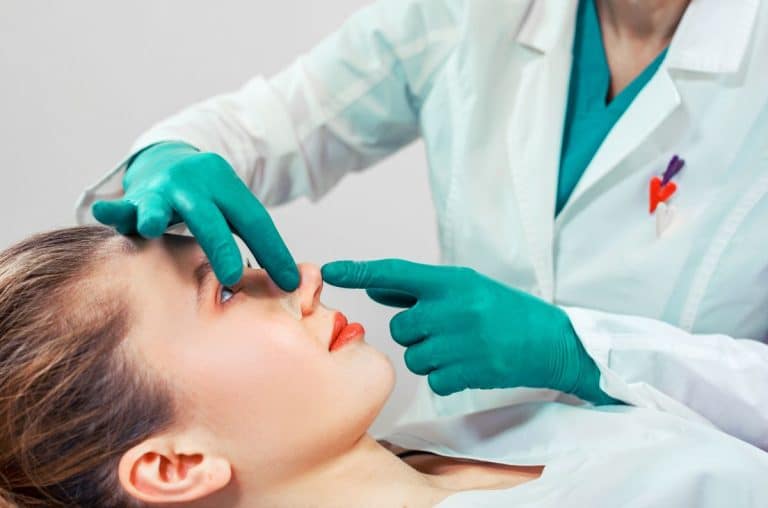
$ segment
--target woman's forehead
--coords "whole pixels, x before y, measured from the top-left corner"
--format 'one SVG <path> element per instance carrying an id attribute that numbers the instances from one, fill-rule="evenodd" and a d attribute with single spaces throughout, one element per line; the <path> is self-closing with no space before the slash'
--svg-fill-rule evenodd
<path id="1" fill-rule="evenodd" d="M 164 235 L 158 238 L 148 239 L 134 237 L 129 239 L 135 247 L 135 251 L 129 255 L 128 259 L 123 258 L 119 263 L 123 270 L 127 269 L 126 262 L 130 263 L 131 267 L 129 277 L 136 283 L 139 279 L 144 283 L 168 281 L 163 275 L 171 275 L 180 282 L 184 282 L 192 277 L 194 268 L 207 259 L 196 240 L 192 237 L 180 235 Z M 109 265 L 115 270 L 115 265 Z"/>
<path id="2" fill-rule="evenodd" d="M 149 240 L 143 240 L 146 245 L 151 247 L 155 254 L 171 258 L 176 261 L 189 262 L 202 259 L 205 255 L 194 237 L 184 235 L 172 234 L 165 234 L 158 238 Z"/>
<path id="3" fill-rule="evenodd" d="M 167 233 L 162 236 L 163 242 L 171 248 L 176 249 L 192 249 L 199 246 L 195 238 L 191 236 Z"/>

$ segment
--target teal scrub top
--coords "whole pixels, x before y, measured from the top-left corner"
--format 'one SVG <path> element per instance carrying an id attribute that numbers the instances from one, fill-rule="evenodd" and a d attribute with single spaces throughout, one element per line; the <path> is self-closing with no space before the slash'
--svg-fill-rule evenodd
<path id="1" fill-rule="evenodd" d="M 588 165 L 609 132 L 658 69 L 667 51 L 663 50 L 652 63 L 610 102 L 606 103 L 610 85 L 610 70 L 607 62 L 595 0 L 583 0 L 579 2 L 573 50 L 573 62 L 571 70 L 568 101 L 563 134 L 555 214 L 559 214 Z"/>

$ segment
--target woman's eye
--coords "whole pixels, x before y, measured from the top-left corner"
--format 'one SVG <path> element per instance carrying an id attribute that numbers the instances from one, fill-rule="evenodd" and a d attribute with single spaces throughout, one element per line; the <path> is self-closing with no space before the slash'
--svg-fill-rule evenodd
<path id="1" fill-rule="evenodd" d="M 219 303 L 223 304 L 224 303 L 225 303 L 229 300 L 234 297 L 235 293 L 236 294 L 234 290 L 228 287 L 224 286 L 222 286 L 220 290 L 220 294 Z"/>

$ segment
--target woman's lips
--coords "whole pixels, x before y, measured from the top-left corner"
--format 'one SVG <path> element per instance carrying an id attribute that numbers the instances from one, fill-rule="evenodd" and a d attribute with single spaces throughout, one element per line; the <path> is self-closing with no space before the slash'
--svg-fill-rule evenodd
<path id="1" fill-rule="evenodd" d="M 364 336 L 365 331 L 363 325 L 359 323 L 349 323 L 345 315 L 340 312 L 336 312 L 334 318 L 334 325 L 329 344 L 329 351 L 334 351 L 342 347 L 352 341 L 360 339 Z"/>

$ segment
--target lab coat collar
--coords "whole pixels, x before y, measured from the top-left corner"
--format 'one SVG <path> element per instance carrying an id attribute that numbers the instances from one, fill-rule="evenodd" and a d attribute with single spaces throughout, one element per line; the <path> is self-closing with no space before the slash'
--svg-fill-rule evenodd
<path id="1" fill-rule="evenodd" d="M 693 0 L 688 7 L 676 31 L 665 62 L 665 67 L 697 72 L 714 73 L 734 73 L 738 71 L 744 58 L 755 26 L 760 0 Z M 542 53 L 548 53 L 558 47 L 564 47 L 559 44 L 566 24 L 574 22 L 576 0 L 569 2 L 553 2 L 549 0 L 532 0 L 515 39 L 518 43 Z"/>
<path id="2" fill-rule="evenodd" d="M 681 20 L 671 44 L 665 63 L 667 68 L 707 73 L 726 74 L 739 72 L 755 27 L 760 0 L 692 0 Z"/>
<path id="3" fill-rule="evenodd" d="M 566 29 L 568 23 L 573 23 L 577 1 L 568 2 L 543 0 L 532 0 L 524 17 L 520 28 L 515 37 L 517 43 L 541 53 L 548 53 L 556 47 L 563 47 L 559 44 L 562 34 L 572 32 Z M 570 48 L 570 43 L 564 46 Z"/>

